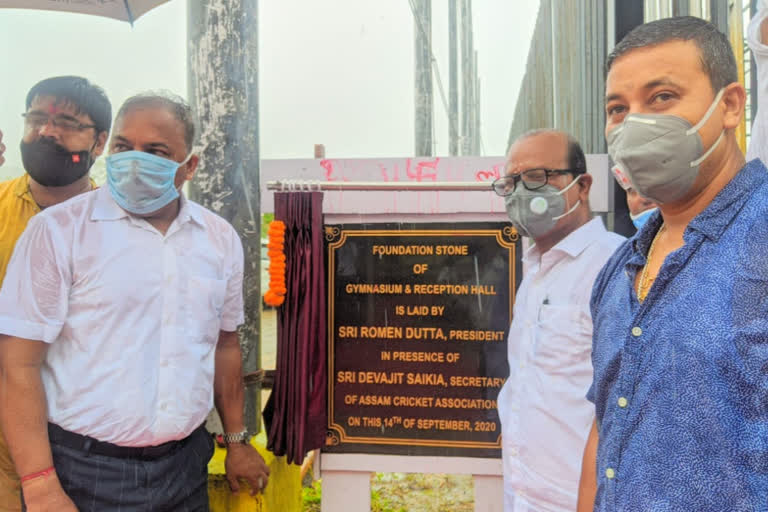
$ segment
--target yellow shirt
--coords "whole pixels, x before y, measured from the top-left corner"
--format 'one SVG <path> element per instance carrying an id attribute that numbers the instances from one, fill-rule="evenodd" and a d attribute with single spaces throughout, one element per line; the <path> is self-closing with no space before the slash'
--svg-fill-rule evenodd
<path id="1" fill-rule="evenodd" d="M 0 285 L 1 287 L 15 245 L 32 216 L 40 212 L 40 209 L 32 197 L 29 188 L 29 176 L 25 174 L 17 178 L 0 183 Z"/>
<path id="2" fill-rule="evenodd" d="M 15 244 L 23 232 L 32 216 L 42 211 L 32 197 L 29 187 L 29 176 L 25 174 L 17 178 L 0 183 L 0 287 L 1 287 Z M 4 438 L 0 432 L 0 510 L 20 511 L 20 484 Z M 91 184 L 95 189 L 95 183 L 91 180 Z"/>
<path id="3" fill-rule="evenodd" d="M 29 187 L 29 175 L 25 173 L 20 177 L 0 183 L 0 288 L 4 279 L 6 271 L 16 243 L 23 232 L 32 216 L 42 211 L 32 197 Z M 93 189 L 97 188 L 96 184 L 91 179 L 91 185 Z"/>
<path id="4" fill-rule="evenodd" d="M 40 209 L 33 199 L 29 190 L 29 176 L 25 174 L 20 177 L 0 183 L 0 285 L 1 287 L 15 245 L 32 216 L 40 212 Z M 11 511 L 20 511 L 20 484 L 4 438 L 0 434 L 0 509 Z"/>

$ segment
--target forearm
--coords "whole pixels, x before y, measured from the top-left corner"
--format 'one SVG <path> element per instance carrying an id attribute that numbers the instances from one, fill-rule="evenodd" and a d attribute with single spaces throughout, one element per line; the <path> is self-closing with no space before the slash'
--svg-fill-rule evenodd
<path id="1" fill-rule="evenodd" d="M 215 353 L 214 402 L 225 432 L 232 433 L 241 431 L 245 429 L 245 425 L 243 416 L 244 398 L 242 371 L 242 355 L 236 333 L 228 333 L 222 332 Z"/>
<path id="2" fill-rule="evenodd" d="M 595 420 L 592 427 L 588 437 L 583 456 L 582 467 L 578 499 L 577 512 L 593 512 L 597 488 L 596 471 L 597 473 L 597 449 L 599 439 Z"/>
<path id="3" fill-rule="evenodd" d="M 18 474 L 22 476 L 45 469 L 53 465 L 47 427 L 47 404 L 40 373 L 40 367 L 35 365 L 11 366 L 3 359 L 0 369 L 0 423 Z"/>

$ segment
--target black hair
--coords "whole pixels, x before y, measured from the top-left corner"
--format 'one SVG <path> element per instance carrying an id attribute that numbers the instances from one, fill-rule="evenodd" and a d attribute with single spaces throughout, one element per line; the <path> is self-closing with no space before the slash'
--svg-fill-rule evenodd
<path id="1" fill-rule="evenodd" d="M 610 70 L 616 59 L 635 49 L 657 45 L 675 40 L 688 41 L 693 41 L 699 50 L 702 68 L 708 75 L 712 87 L 715 92 L 732 83 L 738 81 L 738 69 L 731 45 L 726 35 L 721 32 L 711 23 L 698 17 L 687 16 L 662 19 L 640 25 L 628 33 L 614 48 L 607 58 L 606 67 L 606 73 Z"/>
<path id="2" fill-rule="evenodd" d="M 120 108 L 115 119 L 120 119 L 128 112 L 134 109 L 152 106 L 159 106 L 168 110 L 184 126 L 184 137 L 188 152 L 192 149 L 195 137 L 195 127 L 192 109 L 186 101 L 178 95 L 165 91 L 147 92 L 132 96 L 125 101 Z"/>
<path id="3" fill-rule="evenodd" d="M 566 137 L 567 147 L 567 154 L 568 168 L 574 175 L 587 173 L 586 159 L 584 152 L 579 142 L 575 137 L 568 133 L 560 130 L 548 128 L 529 130 L 516 139 L 516 142 L 525 139 L 539 135 L 546 134 L 558 134 Z"/>
<path id="4" fill-rule="evenodd" d="M 52 96 L 59 102 L 67 102 L 72 104 L 77 114 L 84 114 L 90 117 L 98 134 L 102 132 L 109 132 L 112 120 L 112 109 L 111 104 L 104 90 L 83 77 L 73 76 L 60 76 L 45 79 L 34 85 L 27 94 L 26 101 L 26 109 L 28 110 L 35 99 L 44 96 Z"/>
<path id="5" fill-rule="evenodd" d="M 568 168 L 574 172 L 574 174 L 583 174 L 587 172 L 586 159 L 582 147 L 576 138 L 569 134 L 564 134 L 567 136 L 568 148 Z"/>

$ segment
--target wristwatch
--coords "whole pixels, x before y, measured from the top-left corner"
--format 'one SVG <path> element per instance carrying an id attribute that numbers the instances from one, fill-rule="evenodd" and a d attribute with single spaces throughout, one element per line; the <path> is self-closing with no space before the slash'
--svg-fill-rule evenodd
<path id="1" fill-rule="evenodd" d="M 251 435 L 250 437 L 247 430 L 243 430 L 243 431 L 235 433 L 223 433 L 223 439 L 226 444 L 249 444 Z"/>

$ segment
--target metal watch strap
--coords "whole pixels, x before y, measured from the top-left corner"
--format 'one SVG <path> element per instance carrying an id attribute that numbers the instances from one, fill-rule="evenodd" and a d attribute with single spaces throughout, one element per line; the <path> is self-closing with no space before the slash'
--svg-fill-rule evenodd
<path id="1" fill-rule="evenodd" d="M 224 442 L 228 444 L 239 443 L 244 444 L 248 444 L 249 440 L 248 430 L 244 430 L 236 433 L 224 433 L 223 438 Z"/>

